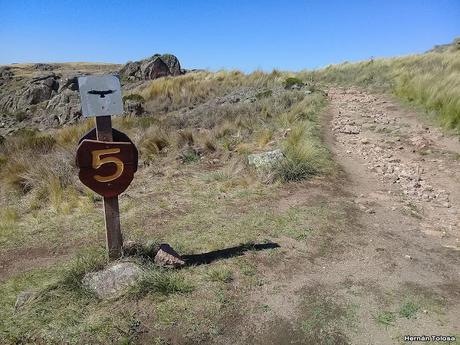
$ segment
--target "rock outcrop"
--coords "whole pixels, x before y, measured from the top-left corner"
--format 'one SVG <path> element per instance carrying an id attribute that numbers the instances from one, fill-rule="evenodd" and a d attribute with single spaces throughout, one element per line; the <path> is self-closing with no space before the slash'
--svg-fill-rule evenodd
<path id="1" fill-rule="evenodd" d="M 169 54 L 156 54 L 151 57 L 140 61 L 129 62 L 122 67 L 120 71 L 120 76 L 124 79 L 129 81 L 150 80 L 166 76 L 176 76 L 182 74 L 180 63 L 176 56 Z"/>
<path id="2" fill-rule="evenodd" d="M 9 135 L 21 128 L 28 127 L 43 129 L 74 123 L 82 117 L 78 85 L 78 76 L 94 73 L 94 66 L 85 67 L 85 64 L 68 67 L 64 64 L 50 64 L 38 63 L 36 64 L 0 66 L 0 135 Z M 118 66 L 101 66 L 96 73 L 120 73 L 120 77 L 125 83 L 124 87 L 129 88 L 126 82 L 131 82 L 154 79 L 166 76 L 175 76 L 182 73 L 180 62 L 173 54 L 156 54 L 151 57 L 137 62 L 128 62 L 120 70 Z M 126 113 L 139 116 L 145 112 L 142 101 L 131 99 L 125 102 Z"/>

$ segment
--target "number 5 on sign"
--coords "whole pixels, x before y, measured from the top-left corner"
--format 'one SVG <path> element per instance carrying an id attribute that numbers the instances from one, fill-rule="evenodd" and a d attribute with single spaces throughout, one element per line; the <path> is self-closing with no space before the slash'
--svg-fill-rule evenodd
<path id="1" fill-rule="evenodd" d="M 79 177 L 82 183 L 97 193 L 105 197 L 113 197 L 122 193 L 129 185 L 133 179 L 135 171 L 137 170 L 137 151 L 134 145 L 130 142 L 105 142 L 94 140 L 85 139 L 78 145 L 76 164 L 80 168 Z"/>
<path id="2" fill-rule="evenodd" d="M 119 158 L 115 157 L 106 157 L 101 159 L 101 155 L 107 155 L 120 153 L 120 148 L 114 148 L 112 149 L 108 149 L 98 150 L 92 151 L 92 166 L 95 170 L 99 169 L 102 165 L 112 163 L 116 164 L 116 172 L 109 176 L 105 176 L 95 175 L 94 177 L 96 181 L 101 182 L 108 182 L 113 181 L 120 177 L 123 173 L 124 169 L 124 164 Z"/>

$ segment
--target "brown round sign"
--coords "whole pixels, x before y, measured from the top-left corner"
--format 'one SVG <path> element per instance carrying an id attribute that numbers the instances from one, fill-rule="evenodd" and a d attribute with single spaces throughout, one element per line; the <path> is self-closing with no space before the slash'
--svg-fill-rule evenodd
<path id="1" fill-rule="evenodd" d="M 125 191 L 133 179 L 134 174 L 137 170 L 138 158 L 137 150 L 134 144 L 130 141 L 123 141 L 107 142 L 90 139 L 85 139 L 88 135 L 82 138 L 77 150 L 76 163 L 80 170 L 79 177 L 82 183 L 97 193 L 105 197 L 113 197 L 118 195 Z"/>

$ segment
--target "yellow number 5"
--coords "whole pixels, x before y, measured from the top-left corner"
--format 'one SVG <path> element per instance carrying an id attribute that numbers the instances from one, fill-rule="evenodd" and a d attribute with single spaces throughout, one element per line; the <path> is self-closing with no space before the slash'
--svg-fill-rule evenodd
<path id="1" fill-rule="evenodd" d="M 116 157 L 111 157 L 101 158 L 101 156 L 111 154 L 115 154 L 120 152 L 120 148 L 115 148 L 111 149 L 96 150 L 92 151 L 92 167 L 95 169 L 101 168 L 100 167 L 105 164 L 114 163 L 117 169 L 115 173 L 109 176 L 105 176 L 95 175 L 94 178 L 99 182 L 108 182 L 118 179 L 122 174 L 124 169 L 124 165 L 122 161 Z"/>

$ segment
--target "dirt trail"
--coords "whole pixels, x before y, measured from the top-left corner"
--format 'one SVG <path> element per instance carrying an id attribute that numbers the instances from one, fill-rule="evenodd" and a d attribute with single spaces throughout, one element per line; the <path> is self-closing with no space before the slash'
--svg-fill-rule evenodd
<path id="1" fill-rule="evenodd" d="M 354 284 L 360 281 L 373 287 L 369 302 L 362 300 L 361 317 L 364 334 L 375 340 L 368 343 L 389 343 L 388 337 L 391 333 L 394 344 L 401 341 L 400 335 L 411 334 L 460 334 L 459 280 L 460 234 L 460 144 L 457 138 L 445 137 L 438 129 L 423 123 L 415 112 L 403 108 L 387 96 L 374 95 L 355 89 L 331 89 L 329 93 L 331 105 L 329 111 L 330 126 L 326 136 L 338 162 L 343 168 L 350 183 L 344 186 L 362 212 L 359 218 L 363 231 L 359 240 L 361 246 L 353 250 L 361 260 L 346 260 L 333 268 L 347 271 Z M 403 295 L 416 297 L 428 310 L 413 322 L 396 323 L 395 328 L 382 332 L 375 323 L 368 322 L 371 310 L 379 305 L 378 298 L 379 291 L 385 295 L 385 291 L 398 291 Z M 391 308 L 391 302 L 380 303 L 380 308 Z M 365 343 L 361 335 L 352 343 Z M 359 243 L 356 238 L 349 238 L 351 245 Z M 441 308 L 439 313 L 434 311 L 434 304 Z"/>
<path id="2" fill-rule="evenodd" d="M 355 89 L 336 89 L 329 90 L 330 105 L 324 120 L 324 136 L 343 172 L 338 179 L 329 185 L 309 183 L 294 188 L 279 201 L 279 206 L 310 204 L 312 198 L 323 198 L 330 208 L 341 206 L 348 210 L 346 224 L 331 224 L 335 229 L 307 242 L 307 249 L 295 241 L 278 241 L 289 253 L 278 266 L 266 273 L 266 284 L 245 298 L 255 305 L 265 303 L 271 311 L 261 315 L 242 315 L 238 326 L 230 332 L 225 332 L 219 343 L 254 344 L 404 344 L 404 335 L 456 335 L 458 342 L 460 334 L 460 265 L 459 220 L 460 208 L 460 146 L 457 138 L 444 137 L 438 129 L 423 124 L 417 115 L 386 96 L 369 94 Z"/>
<path id="3" fill-rule="evenodd" d="M 334 89 L 330 91 L 332 118 L 332 126 L 335 142 L 334 149 L 339 162 L 349 173 L 352 180 L 360 176 L 378 180 L 387 195 L 385 197 L 392 205 L 388 211 L 388 217 L 398 216 L 401 211 L 420 219 L 418 226 L 420 231 L 433 238 L 444 247 L 460 250 L 460 143 L 458 139 L 446 137 L 437 129 L 422 123 L 415 113 L 404 109 L 385 97 L 372 95 L 352 89 L 345 90 Z M 372 192 L 377 186 L 374 181 L 366 189 L 365 180 L 355 190 L 364 194 L 358 204 L 365 210 L 372 213 L 372 208 L 365 205 L 380 198 L 375 195 L 366 195 L 366 191 Z M 364 166 L 367 172 L 361 171 Z"/>

